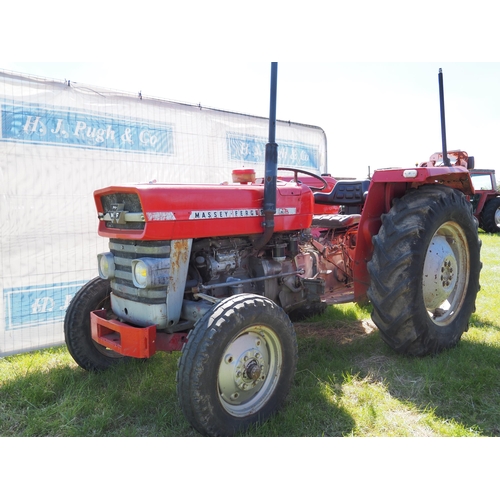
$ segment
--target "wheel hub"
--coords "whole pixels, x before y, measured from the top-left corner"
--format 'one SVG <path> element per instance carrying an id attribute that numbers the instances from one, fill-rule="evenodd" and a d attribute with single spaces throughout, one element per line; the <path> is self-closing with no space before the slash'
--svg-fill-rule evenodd
<path id="1" fill-rule="evenodd" d="M 247 378 L 254 381 L 260 378 L 262 371 L 262 367 L 257 364 L 253 359 L 252 361 L 246 368 L 245 374 Z"/>
<path id="2" fill-rule="evenodd" d="M 257 385 L 259 380 L 262 382 L 265 378 L 265 368 L 262 355 L 260 353 L 257 349 L 250 349 L 240 356 L 234 368 L 234 381 L 237 387 L 245 391 L 252 389 Z"/>
<path id="3" fill-rule="evenodd" d="M 445 302 L 453 291 L 457 282 L 458 270 L 457 261 L 452 248 L 446 237 L 442 236 L 435 236 L 432 241 L 428 249 L 424 265 L 423 276 L 423 295 L 427 310 L 435 310 Z"/>

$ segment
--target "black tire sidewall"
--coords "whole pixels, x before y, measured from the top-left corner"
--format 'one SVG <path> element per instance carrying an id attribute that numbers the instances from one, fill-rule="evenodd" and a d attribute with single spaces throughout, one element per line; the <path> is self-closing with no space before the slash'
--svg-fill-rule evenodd
<path id="1" fill-rule="evenodd" d="M 224 299 L 218 307 L 209 311 L 195 327 L 183 350 L 182 358 L 179 364 L 179 382 L 178 389 L 181 405 L 187 418 L 200 433 L 207 435 L 224 435 L 231 436 L 244 431 L 253 424 L 264 422 L 281 407 L 289 391 L 295 373 L 297 356 L 297 346 L 293 326 L 284 311 L 276 305 L 269 307 L 270 300 L 263 297 L 245 294 Z M 269 398 L 257 412 L 244 417 L 237 417 L 227 412 L 219 399 L 218 384 L 218 374 L 223 355 L 228 345 L 243 331 L 257 325 L 263 325 L 273 330 L 278 338 L 281 347 L 282 361 L 280 376 L 276 386 Z M 255 312 L 248 317 L 248 313 L 242 310 L 253 307 L 255 303 L 261 304 L 265 303 L 266 307 L 256 307 Z M 226 305 L 231 302 L 240 307 L 228 314 Z M 224 320 L 219 322 L 219 310 L 224 310 Z"/>
<path id="2" fill-rule="evenodd" d="M 455 345 L 467 329 L 470 316 L 475 311 L 475 299 L 479 289 L 480 257 L 480 243 L 477 232 L 477 220 L 473 217 L 471 205 L 462 193 L 449 187 L 435 185 L 419 187 L 395 202 L 389 213 L 382 217 L 382 226 L 374 241 L 373 259 L 368 264 L 371 282 L 368 294 L 373 306 L 372 319 L 378 327 L 385 342 L 397 352 L 419 356 L 436 353 Z M 440 324 L 431 319 L 423 301 L 423 278 L 424 264 L 430 244 L 437 230 L 444 224 L 452 221 L 460 227 L 468 247 L 469 261 L 466 265 L 469 273 L 464 299 L 452 321 Z"/>
<path id="3" fill-rule="evenodd" d="M 491 199 L 487 202 L 483 210 L 481 218 L 482 222 L 481 226 L 484 231 L 490 233 L 495 233 L 500 231 L 500 228 L 496 225 L 495 220 L 495 215 L 496 211 L 500 206 L 500 197 Z"/>
<path id="4" fill-rule="evenodd" d="M 429 225 L 424 239 L 419 243 L 425 246 L 426 250 L 414 265 L 413 269 L 418 272 L 419 282 L 415 299 L 418 306 L 418 313 L 415 317 L 415 328 L 422 331 L 428 342 L 433 345 L 439 344 L 439 348 L 429 348 L 433 350 L 439 350 L 451 347 L 457 343 L 468 324 L 469 319 L 474 310 L 476 292 L 473 285 L 468 284 L 463 303 L 453 320 L 444 325 L 438 325 L 431 319 L 425 307 L 423 295 L 423 272 L 425 259 L 433 237 L 438 229 L 447 222 L 455 222 L 460 226 L 463 232 L 468 246 L 469 254 L 468 266 L 470 270 L 469 281 L 474 276 L 479 275 L 480 269 L 480 262 L 477 228 L 474 224 L 464 224 L 464 220 L 468 220 L 467 213 L 467 207 L 463 206 L 463 210 L 458 211 L 454 208 L 448 207 L 433 218 Z"/>
<path id="5" fill-rule="evenodd" d="M 115 356 L 107 356 L 100 352 L 92 338 L 91 334 L 90 313 L 91 311 L 103 308 L 110 294 L 110 285 L 109 281 L 96 277 L 84 285 L 73 298 L 66 312 L 64 323 L 64 328 L 65 340 L 68 350 L 78 365 L 87 370 L 92 371 L 98 371 L 106 369 L 128 358 Z"/>

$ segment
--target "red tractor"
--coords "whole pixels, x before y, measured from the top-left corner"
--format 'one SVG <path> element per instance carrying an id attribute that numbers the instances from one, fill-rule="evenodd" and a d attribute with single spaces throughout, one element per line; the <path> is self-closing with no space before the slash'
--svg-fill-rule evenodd
<path id="1" fill-rule="evenodd" d="M 78 291 L 65 314 L 65 338 L 70 353 L 83 369 L 99 371 L 132 358 L 149 358 L 157 352 L 182 350 L 177 372 L 178 396 L 184 415 L 194 428 L 204 435 L 233 435 L 269 417 L 284 403 L 296 370 L 297 342 L 290 316 L 319 313 L 329 304 L 370 301 L 373 307 L 372 317 L 386 343 L 399 353 L 418 356 L 436 353 L 456 345 L 467 328 L 479 288 L 480 243 L 468 196 L 474 194 L 465 152 L 454 165 L 438 166 L 431 162 L 418 167 L 375 171 L 372 180 L 348 181 L 294 169 L 277 169 L 277 145 L 274 141 L 276 67 L 273 63 L 271 83 L 271 113 L 264 179 L 255 179 L 251 171 L 236 171 L 231 185 L 188 185 L 142 184 L 131 187 L 113 186 L 95 192 L 100 235 L 109 239 L 109 252 L 98 255 L 99 275 Z"/>

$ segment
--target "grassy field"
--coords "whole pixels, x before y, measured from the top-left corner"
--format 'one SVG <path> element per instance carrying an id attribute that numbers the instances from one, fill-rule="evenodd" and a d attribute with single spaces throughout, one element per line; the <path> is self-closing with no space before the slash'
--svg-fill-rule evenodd
<path id="1" fill-rule="evenodd" d="M 251 436 L 500 436 L 500 236 L 481 233 L 483 268 L 476 312 L 472 318 L 470 327 L 458 347 L 434 357 L 412 359 L 396 355 L 383 343 L 370 319 L 370 310 L 352 304 L 329 308 L 325 314 L 316 320 L 296 324 L 299 347 L 299 364 L 293 387 L 284 409 L 263 425 L 248 432 Z M 64 346 L 0 359 L 0 436 L 198 436 L 184 418 L 177 402 L 175 378 L 178 354 L 161 353 L 146 362 L 134 362 L 100 374 L 89 373 L 77 367 Z"/>

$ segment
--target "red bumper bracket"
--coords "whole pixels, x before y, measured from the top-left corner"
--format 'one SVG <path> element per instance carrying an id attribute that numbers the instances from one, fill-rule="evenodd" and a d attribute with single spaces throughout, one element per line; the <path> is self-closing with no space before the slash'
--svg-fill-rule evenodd
<path id="1" fill-rule="evenodd" d="M 105 318 L 108 311 L 103 309 L 90 312 L 91 320 L 91 327 L 92 339 L 99 344 L 123 355 L 136 358 L 148 358 L 154 355 L 156 351 L 156 326 L 142 327 L 134 327 L 116 320 L 109 320 Z"/>
<path id="2" fill-rule="evenodd" d="M 98 310 L 90 312 L 91 324 L 91 331 L 92 339 L 97 343 L 122 355 L 137 358 L 148 358 L 154 355 L 158 351 L 164 351 L 169 352 L 181 350 L 183 345 L 187 342 L 187 333 L 181 333 L 167 334 L 163 332 L 157 332 L 156 326 L 142 327 L 135 327 L 119 321 L 106 319 L 107 310 Z"/>

